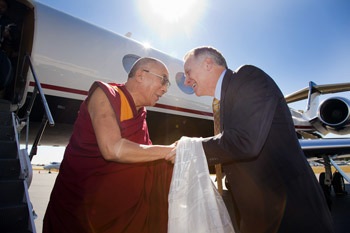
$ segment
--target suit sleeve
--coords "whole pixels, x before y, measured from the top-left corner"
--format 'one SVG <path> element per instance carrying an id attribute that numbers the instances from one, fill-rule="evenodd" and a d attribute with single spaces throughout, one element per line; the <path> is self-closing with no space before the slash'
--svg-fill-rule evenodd
<path id="1" fill-rule="evenodd" d="M 265 73 L 260 69 L 249 66 L 246 69 L 250 72 L 244 72 L 241 74 L 239 70 L 235 78 L 231 80 L 225 95 L 224 108 L 224 129 L 222 133 L 215 137 L 204 139 L 203 143 L 203 147 L 210 165 L 217 163 L 224 163 L 238 161 L 247 161 L 257 159 L 263 147 L 270 130 L 278 103 L 283 97 L 273 80 Z"/>

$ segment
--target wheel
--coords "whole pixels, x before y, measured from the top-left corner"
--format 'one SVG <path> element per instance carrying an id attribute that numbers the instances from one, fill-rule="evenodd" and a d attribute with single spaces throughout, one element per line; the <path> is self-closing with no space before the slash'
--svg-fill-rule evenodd
<path id="1" fill-rule="evenodd" d="M 330 194 L 331 188 L 330 190 L 330 186 L 326 185 L 325 182 L 325 172 L 321 172 L 323 173 L 320 173 L 319 178 L 319 182 L 323 190 L 329 192 Z"/>
<path id="2" fill-rule="evenodd" d="M 346 190 L 345 189 L 345 185 L 343 176 L 338 172 L 335 172 L 333 175 L 332 183 L 333 189 L 336 195 L 342 195 L 347 194 Z"/>
<path id="3" fill-rule="evenodd" d="M 327 185 L 325 185 L 325 172 L 321 172 L 323 173 L 320 173 L 319 178 L 319 182 L 325 196 L 327 203 L 328 206 L 331 211 L 331 207 L 332 203 L 330 192 L 331 194 L 331 187 Z"/>

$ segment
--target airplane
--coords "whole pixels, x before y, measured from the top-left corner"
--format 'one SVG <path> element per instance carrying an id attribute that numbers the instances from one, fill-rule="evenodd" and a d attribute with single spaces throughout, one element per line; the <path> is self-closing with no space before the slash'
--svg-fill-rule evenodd
<path id="1" fill-rule="evenodd" d="M 21 30 L 20 48 L 18 52 L 18 58 L 13 70 L 14 78 L 7 88 L 4 96 L 6 101 L 10 102 L 10 109 L 17 114 L 21 131 L 26 145 L 33 143 L 30 159 L 35 155 L 37 145 L 67 145 L 81 102 L 86 98 L 89 88 L 94 81 L 99 80 L 106 82 L 124 83 L 132 64 L 139 58 L 145 56 L 155 57 L 163 61 L 169 68 L 170 80 L 172 84 L 168 91 L 154 107 L 148 107 L 147 118 L 150 136 L 154 144 L 171 144 L 182 136 L 197 137 L 208 137 L 213 135 L 213 129 L 211 104 L 212 98 L 208 97 L 197 97 L 192 88 L 184 85 L 183 61 L 153 48 L 149 48 L 127 36 L 120 35 L 96 26 L 35 1 L 27 0 L 12 0 L 8 15 L 14 20 Z M 309 87 L 286 96 L 287 104 L 304 99 L 308 100 L 306 111 L 291 110 L 296 132 L 300 139 L 300 144 L 308 159 L 315 159 L 325 165 L 325 176 L 321 180 L 329 188 L 333 177 L 329 166 L 333 165 L 342 175 L 337 182 L 341 184 L 343 177 L 349 182 L 349 177 L 333 161 L 339 156 L 345 156 L 350 153 L 350 139 L 344 138 L 334 139 L 322 138 L 328 133 L 347 135 L 350 129 L 349 99 L 341 97 L 331 97 L 318 104 L 318 97 L 322 94 L 350 91 L 350 83 L 320 85 L 310 82 Z M 55 127 L 46 127 L 47 123 Z"/>
<path id="2" fill-rule="evenodd" d="M 42 168 L 45 170 L 48 170 L 49 173 L 51 173 L 51 169 L 55 170 L 59 170 L 60 168 L 61 162 L 49 162 L 51 163 L 46 165 Z"/>
<path id="3" fill-rule="evenodd" d="M 350 131 L 350 100 L 343 97 L 331 97 L 326 99 L 319 103 L 319 98 L 321 94 L 327 94 L 343 92 L 350 90 L 350 83 L 333 84 L 323 85 L 317 85 L 313 82 L 309 82 L 309 86 L 285 97 L 287 104 L 302 100 L 307 99 L 307 106 L 305 111 L 301 111 L 290 109 L 297 134 L 299 138 L 300 145 L 309 161 L 317 162 L 324 165 L 325 171 L 320 174 L 319 178 L 319 182 L 326 195 L 326 197 L 330 195 L 331 185 L 337 195 L 341 195 L 346 194 L 344 179 L 350 184 L 350 178 L 339 165 L 335 159 L 350 158 L 350 138 L 324 138 L 327 134 L 332 133 L 336 135 L 347 135 Z M 336 172 L 332 174 L 331 165 L 335 168 Z"/>
<path id="4" fill-rule="evenodd" d="M 350 133 L 350 110 L 349 108 L 350 104 L 350 100 L 343 97 L 333 97 L 325 99 L 322 103 L 319 103 L 319 98 L 321 94 L 340 93 L 338 92 L 350 91 L 350 83 L 333 84 L 323 85 L 317 85 L 313 82 L 309 82 L 309 86 L 286 96 L 285 97 L 287 104 L 302 100 L 307 99 L 307 107 L 305 111 L 291 109 L 291 111 L 296 131 L 306 138 L 318 138 L 322 135 L 324 136 L 330 133 L 338 135 L 346 135 Z"/>

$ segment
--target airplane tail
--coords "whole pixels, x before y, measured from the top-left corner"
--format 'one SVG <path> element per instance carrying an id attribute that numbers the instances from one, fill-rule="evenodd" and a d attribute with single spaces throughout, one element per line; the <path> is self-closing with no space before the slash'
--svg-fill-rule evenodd
<path id="1" fill-rule="evenodd" d="M 321 93 L 316 87 L 316 85 L 314 82 L 310 81 L 309 83 L 308 92 L 307 107 L 305 111 L 305 116 L 306 116 L 311 119 L 312 117 L 317 116 L 317 114 L 319 103 L 319 97 Z"/>

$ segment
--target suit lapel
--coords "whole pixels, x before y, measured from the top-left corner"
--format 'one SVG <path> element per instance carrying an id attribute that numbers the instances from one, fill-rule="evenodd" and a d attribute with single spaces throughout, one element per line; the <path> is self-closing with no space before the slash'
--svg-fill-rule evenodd
<path id="1" fill-rule="evenodd" d="M 226 92 L 228 87 L 231 80 L 234 76 L 236 73 L 229 69 L 227 69 L 227 70 L 224 77 L 222 82 L 222 86 L 220 100 L 220 130 L 221 132 L 224 128 L 224 114 L 225 98 Z"/>

